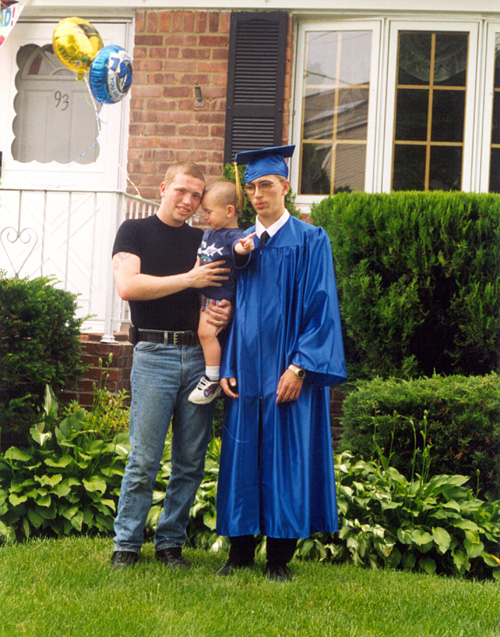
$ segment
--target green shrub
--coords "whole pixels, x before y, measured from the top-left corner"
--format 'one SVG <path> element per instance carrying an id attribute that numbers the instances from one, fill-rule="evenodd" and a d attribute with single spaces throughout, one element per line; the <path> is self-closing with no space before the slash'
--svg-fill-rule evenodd
<path id="1" fill-rule="evenodd" d="M 243 209 L 240 213 L 238 219 L 239 227 L 244 230 L 255 224 L 256 213 L 246 194 L 244 194 L 244 204 Z M 291 189 L 290 189 L 285 198 L 285 204 L 288 211 L 291 215 L 300 218 L 301 216 L 300 210 L 295 207 L 295 195 Z M 235 181 L 234 170 L 234 164 L 225 164 L 222 175 L 222 179 L 227 179 L 231 181 Z M 244 185 L 244 180 L 245 166 L 238 166 L 240 178 L 240 182 L 243 189 Z"/>
<path id="2" fill-rule="evenodd" d="M 30 427 L 39 415 L 45 387 L 48 383 L 55 389 L 71 386 L 82 375 L 81 348 L 79 334 L 83 319 L 75 318 L 76 296 L 53 286 L 51 279 L 42 277 L 31 280 L 25 279 L 9 279 L 2 275 L 0 279 L 0 419 L 4 449 L 9 438 L 25 440 Z"/>
<path id="3" fill-rule="evenodd" d="M 77 533 L 108 533 L 112 531 L 116 504 L 129 450 L 128 433 L 120 433 L 112 440 L 105 440 L 94 435 L 85 426 L 86 414 L 84 409 L 69 415 L 56 426 L 58 407 L 52 392 L 47 387 L 44 404 L 44 420 L 31 428 L 32 445 L 22 450 L 12 445 L 0 458 L 0 537 L 4 541 L 19 540 L 41 535 L 69 535 Z"/>
<path id="4" fill-rule="evenodd" d="M 486 376 L 468 377 L 458 376 L 422 378 L 406 381 L 398 379 L 360 381 L 356 390 L 351 392 L 344 401 L 342 422 L 343 432 L 340 443 L 340 450 L 349 450 L 355 455 L 368 459 L 376 455 L 378 445 L 386 454 L 391 453 L 391 464 L 409 478 L 415 445 L 418 454 L 422 454 L 428 442 L 432 449 L 432 474 L 446 473 L 466 475 L 478 483 L 481 492 L 491 491 L 500 497 L 500 481 L 498 469 L 500 458 L 500 378 L 496 373 Z M 423 439 L 417 432 L 426 431 L 427 440 Z"/>
<path id="5" fill-rule="evenodd" d="M 458 475 L 422 476 L 410 481 L 388 464 L 387 458 L 382 457 L 380 462 L 363 462 L 346 452 L 337 458 L 336 473 L 340 530 L 335 536 L 319 535 L 309 540 L 309 549 L 313 543 L 322 545 L 323 558 L 335 561 L 351 561 L 356 564 L 375 568 L 380 566 L 479 578 L 494 577 L 500 580 L 500 501 L 479 500 L 471 489 L 464 486 L 468 478 Z"/>
<path id="6" fill-rule="evenodd" d="M 407 377 L 437 373 L 485 374 L 498 370 L 500 350 L 500 195 L 453 192 L 398 192 L 389 194 L 340 193 L 312 207 L 313 223 L 325 227 L 331 239 L 336 267 L 340 307 L 345 335 L 346 356 L 351 378 L 371 378 L 377 375 Z"/>

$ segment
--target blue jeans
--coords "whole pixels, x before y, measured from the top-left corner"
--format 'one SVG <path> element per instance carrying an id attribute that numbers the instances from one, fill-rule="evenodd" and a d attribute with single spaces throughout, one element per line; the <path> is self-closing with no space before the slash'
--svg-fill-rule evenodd
<path id="1" fill-rule="evenodd" d="M 140 341 L 135 347 L 131 376 L 132 398 L 130 414 L 130 432 L 131 450 L 122 483 L 117 514 L 114 524 L 115 538 L 115 550 L 139 552 L 143 541 L 143 532 L 152 501 L 153 486 L 159 469 L 169 425 L 172 418 L 172 438 L 171 473 L 168 483 L 164 505 L 155 534 L 154 542 L 156 550 L 172 547 L 182 547 L 186 539 L 186 528 L 189 521 L 189 513 L 197 490 L 203 478 L 206 451 L 211 432 L 213 405 L 196 405 L 189 402 L 188 397 L 204 372 L 205 367 L 203 353 L 200 346 L 168 346 Z"/>

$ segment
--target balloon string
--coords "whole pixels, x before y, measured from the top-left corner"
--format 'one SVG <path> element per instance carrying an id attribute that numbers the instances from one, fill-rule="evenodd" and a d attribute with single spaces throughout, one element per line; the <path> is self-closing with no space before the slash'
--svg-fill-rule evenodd
<path id="1" fill-rule="evenodd" d="M 99 104 L 95 99 L 90 88 L 87 74 L 85 74 L 84 79 L 94 110 L 96 118 L 97 133 L 96 138 L 91 145 L 76 158 L 69 163 L 64 170 L 59 173 L 54 178 L 44 190 L 49 190 L 54 185 L 54 181 L 68 170 L 74 163 L 78 163 L 99 141 L 103 121 L 99 114 Z M 141 197 L 141 193 L 136 185 L 129 176 L 126 170 L 125 170 L 118 161 L 117 165 L 119 169 L 125 177 L 126 179 L 136 191 L 138 197 Z M 105 141 L 101 140 L 100 145 L 109 152 L 111 152 Z M 54 187 L 60 189 L 60 185 Z"/>
<path id="2" fill-rule="evenodd" d="M 101 130 L 101 124 L 102 120 L 99 114 L 98 105 L 97 101 L 92 93 L 88 79 L 87 73 L 84 78 L 86 86 L 94 108 L 98 130 L 98 134 L 97 137 L 99 137 Z M 122 167 L 119 161 L 117 164 L 119 169 L 125 177 L 135 190 L 137 194 L 137 196 L 141 197 L 141 193 L 136 185 L 129 176 L 126 170 Z M 101 140 L 101 145 L 109 152 L 109 148 L 106 143 Z"/>

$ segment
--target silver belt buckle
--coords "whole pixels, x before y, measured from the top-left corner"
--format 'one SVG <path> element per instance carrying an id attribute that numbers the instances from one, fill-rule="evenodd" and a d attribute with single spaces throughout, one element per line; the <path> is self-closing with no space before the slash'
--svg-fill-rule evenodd
<path id="1" fill-rule="evenodd" d="M 163 344 L 166 346 L 170 345 L 169 344 L 168 340 L 169 336 L 169 332 L 167 331 L 165 331 L 163 332 L 164 336 Z"/>

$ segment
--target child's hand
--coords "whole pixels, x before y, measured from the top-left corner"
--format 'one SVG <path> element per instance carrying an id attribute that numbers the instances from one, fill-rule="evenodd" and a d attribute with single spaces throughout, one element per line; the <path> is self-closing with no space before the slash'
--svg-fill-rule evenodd
<path id="1" fill-rule="evenodd" d="M 255 245 L 253 239 L 256 235 L 256 232 L 251 234 L 240 239 L 238 243 L 234 247 L 235 252 L 242 255 L 248 254 L 255 249 Z"/>

